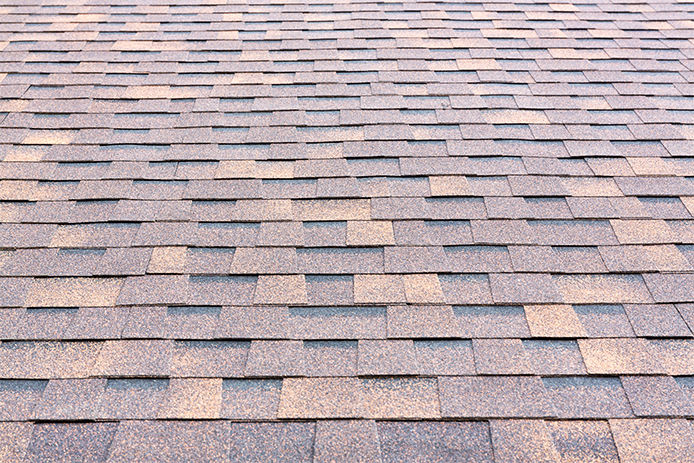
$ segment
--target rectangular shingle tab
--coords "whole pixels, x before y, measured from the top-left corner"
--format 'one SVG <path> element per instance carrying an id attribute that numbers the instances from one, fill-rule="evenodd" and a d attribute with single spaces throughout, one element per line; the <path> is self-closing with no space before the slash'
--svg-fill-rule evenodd
<path id="1" fill-rule="evenodd" d="M 532 376 L 462 376 L 460 377 L 441 377 L 439 381 L 442 415 L 449 418 L 538 417 L 553 416 L 553 406 L 547 399 L 547 395 L 540 378 Z"/>

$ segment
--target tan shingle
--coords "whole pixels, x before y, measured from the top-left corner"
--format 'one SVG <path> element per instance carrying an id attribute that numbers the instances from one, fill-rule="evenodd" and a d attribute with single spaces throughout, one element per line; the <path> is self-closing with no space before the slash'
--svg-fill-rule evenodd
<path id="1" fill-rule="evenodd" d="M 531 333 L 535 337 L 584 337 L 586 334 L 576 314 L 571 306 L 567 305 L 525 305 L 525 311 Z"/>
<path id="2" fill-rule="evenodd" d="M 302 275 L 259 275 L 254 302 L 260 304 L 284 304 L 288 303 L 303 304 L 307 302 L 305 277 Z"/>
<path id="3" fill-rule="evenodd" d="M 123 283 L 123 279 L 117 278 L 50 278 L 46 279 L 36 279 L 27 296 L 27 306 L 63 306 L 67 307 L 84 306 L 111 306 L 115 304 Z"/>
<path id="4" fill-rule="evenodd" d="M 354 299 L 356 303 L 400 303 L 405 302 L 406 298 L 402 275 L 354 275 L 354 289 L 355 295 Z"/>
<path id="5" fill-rule="evenodd" d="M 187 419 L 219 418 L 222 393 L 222 380 L 218 378 L 189 378 L 183 379 L 173 378 L 170 383 L 166 400 L 160 412 L 160 418 Z"/>

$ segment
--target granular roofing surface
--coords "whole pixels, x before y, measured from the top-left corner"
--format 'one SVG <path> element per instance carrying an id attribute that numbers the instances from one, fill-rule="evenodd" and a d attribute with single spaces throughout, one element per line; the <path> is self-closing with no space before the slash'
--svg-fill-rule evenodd
<path id="1" fill-rule="evenodd" d="M 674 0 L 485 1 L 101 0 L 0 0 L 0 461 L 173 462 L 373 462 L 690 463 L 694 456 L 694 3 Z"/>

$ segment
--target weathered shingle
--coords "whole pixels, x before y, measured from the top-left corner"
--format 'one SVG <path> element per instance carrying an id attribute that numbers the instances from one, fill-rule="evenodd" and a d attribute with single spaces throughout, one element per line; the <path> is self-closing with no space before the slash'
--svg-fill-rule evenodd
<path id="1" fill-rule="evenodd" d="M 450 2 L 197 2 L 145 2 L 54 5 L 42 0 L 3 4 L 0 31 L 0 461 L 425 461 L 606 463 L 690 461 L 694 366 L 694 166 L 691 17 L 687 4 L 666 0 L 634 3 Z"/>

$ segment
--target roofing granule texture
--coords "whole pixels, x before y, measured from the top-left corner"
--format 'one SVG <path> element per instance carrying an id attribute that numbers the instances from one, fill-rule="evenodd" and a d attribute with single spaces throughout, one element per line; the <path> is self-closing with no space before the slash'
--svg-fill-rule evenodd
<path id="1" fill-rule="evenodd" d="M 66 461 L 375 462 L 689 463 L 694 461 L 694 6 L 685 0 L 482 1 L 132 0 L 0 0 L 0 462 Z"/>

